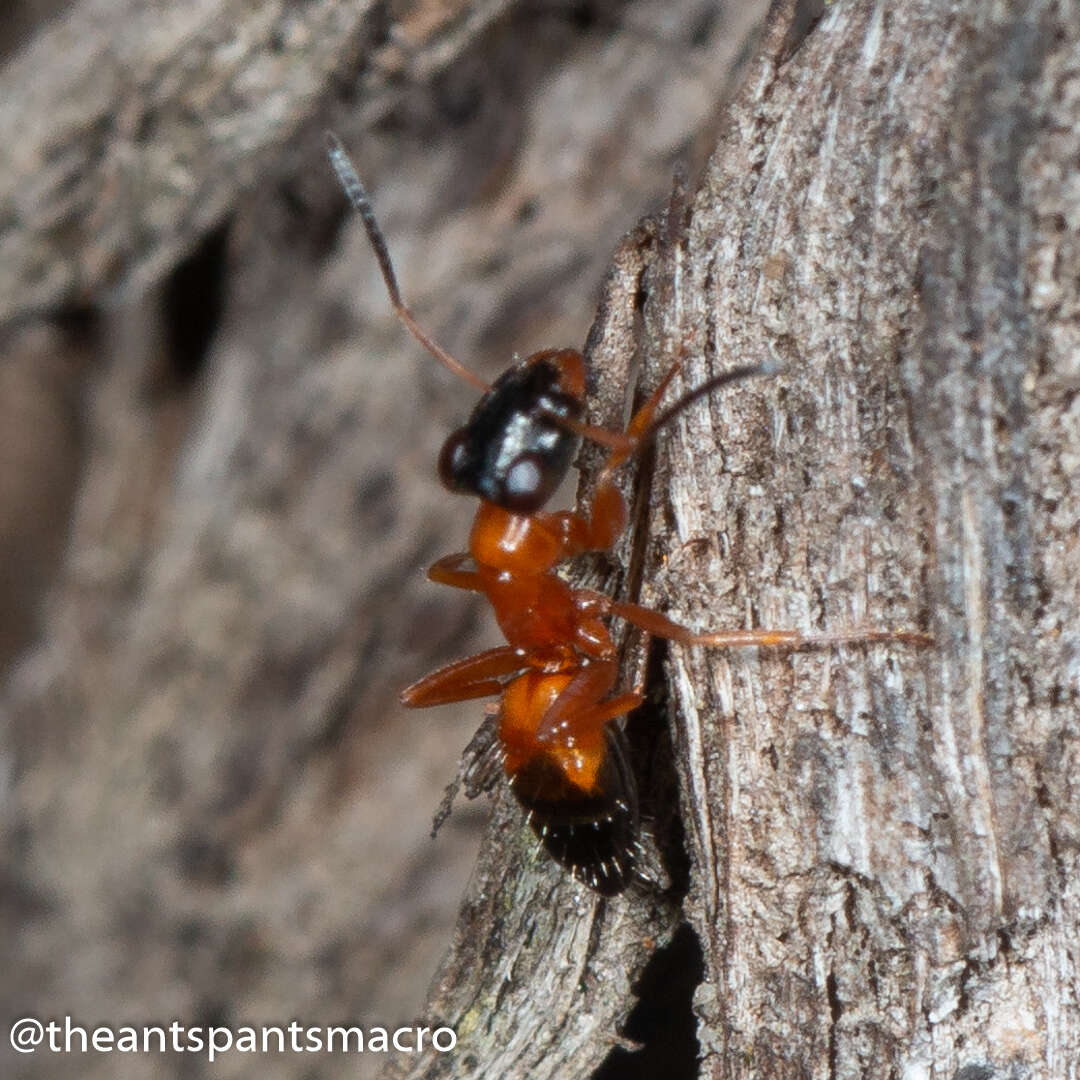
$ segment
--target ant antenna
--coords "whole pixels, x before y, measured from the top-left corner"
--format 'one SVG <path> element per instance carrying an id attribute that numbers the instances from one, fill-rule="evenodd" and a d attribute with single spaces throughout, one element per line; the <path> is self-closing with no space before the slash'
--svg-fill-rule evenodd
<path id="1" fill-rule="evenodd" d="M 753 376 L 774 374 L 780 370 L 779 366 L 770 363 L 741 366 L 709 378 L 698 386 L 689 391 L 654 419 L 640 436 L 639 446 L 647 445 L 660 430 L 698 400 L 709 395 L 726 384 Z"/>
<path id="2" fill-rule="evenodd" d="M 385 240 L 375 218 L 371 201 L 360 180 L 353 164 L 341 142 L 335 134 L 327 132 L 328 156 L 346 197 L 361 219 L 376 257 L 395 313 L 414 337 L 427 351 L 452 372 L 483 392 L 490 390 L 490 384 L 463 365 L 425 333 L 402 298 Z"/>
<path id="3" fill-rule="evenodd" d="M 638 431 L 617 432 L 583 423 L 572 418 L 548 414 L 553 421 L 580 436 L 608 448 L 613 452 L 607 463 L 606 471 L 611 471 L 649 446 L 654 440 L 660 430 L 697 401 L 725 385 L 749 377 L 774 374 L 781 370 L 781 365 L 770 362 L 740 366 L 712 377 L 688 392 Z M 657 404 L 664 391 L 681 366 L 681 361 L 672 366 L 653 392 L 648 407 L 650 412 Z M 646 406 L 640 411 L 647 416 Z"/>

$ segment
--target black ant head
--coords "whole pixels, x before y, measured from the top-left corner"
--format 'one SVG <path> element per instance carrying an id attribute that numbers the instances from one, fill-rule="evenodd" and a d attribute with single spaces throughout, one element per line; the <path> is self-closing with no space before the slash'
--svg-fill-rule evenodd
<path id="1" fill-rule="evenodd" d="M 580 438 L 559 420 L 579 421 L 583 404 L 575 382 L 580 370 L 580 355 L 570 350 L 550 350 L 533 355 L 504 373 L 481 398 L 467 423 L 447 439 L 439 457 L 439 475 L 446 488 L 478 497 L 515 513 L 528 514 L 538 511 L 553 495 L 570 468 Z"/>
<path id="2" fill-rule="evenodd" d="M 466 425 L 450 436 L 440 453 L 439 476 L 450 490 L 471 494 L 517 514 L 535 513 L 549 500 L 567 474 L 579 441 L 571 426 L 581 417 L 585 387 L 583 355 L 572 349 L 553 349 L 535 353 L 489 386 L 482 378 L 461 364 L 422 329 L 401 296 L 388 250 L 369 199 L 339 139 L 329 135 L 329 157 L 347 198 L 358 212 L 376 256 L 394 312 L 417 341 L 451 372 L 485 392 Z"/>

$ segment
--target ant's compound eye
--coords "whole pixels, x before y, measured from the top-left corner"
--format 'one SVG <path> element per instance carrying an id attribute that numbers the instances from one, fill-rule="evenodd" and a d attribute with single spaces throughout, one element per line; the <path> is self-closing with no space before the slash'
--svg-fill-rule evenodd
<path id="1" fill-rule="evenodd" d="M 506 472 L 503 487 L 504 504 L 507 508 L 526 512 L 531 512 L 543 504 L 548 496 L 547 483 L 543 460 L 539 454 L 529 452 L 520 455 L 512 462 Z"/>
<path id="2" fill-rule="evenodd" d="M 460 490 L 464 487 L 468 487 L 468 475 L 470 468 L 469 438 L 467 429 L 461 428 L 448 437 L 441 450 L 438 463 L 438 471 L 441 482 L 450 490 Z"/>

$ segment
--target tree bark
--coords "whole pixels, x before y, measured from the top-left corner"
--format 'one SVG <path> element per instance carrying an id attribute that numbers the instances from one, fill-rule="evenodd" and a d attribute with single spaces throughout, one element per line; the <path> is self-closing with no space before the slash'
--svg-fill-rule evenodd
<path id="1" fill-rule="evenodd" d="M 408 1075 L 591 1076 L 635 1001 L 627 992 L 684 919 L 700 945 L 704 974 L 693 996 L 703 1077 L 1073 1076 L 1080 1053 L 1077 1002 L 1076 806 L 1080 480 L 1077 461 L 1078 195 L 1070 178 L 1080 149 L 1080 19 L 1069 5 L 836 4 L 803 36 L 793 30 L 793 6 L 779 5 L 675 247 L 656 244 L 614 277 L 592 358 L 603 371 L 612 313 L 646 292 L 640 353 L 653 380 L 680 346 L 689 344 L 688 387 L 735 361 L 774 358 L 783 372 L 714 398 L 688 414 L 662 442 L 648 504 L 651 542 L 644 596 L 695 627 L 760 626 L 843 632 L 862 627 L 928 628 L 934 646 L 852 646 L 794 654 L 665 648 L 663 686 L 652 689 L 668 706 L 689 872 L 685 896 L 594 898 L 521 846 L 515 811 L 503 796 L 429 1012 L 468 1032 L 470 1070 L 426 1065 Z M 655 1075 L 658 1066 L 614 1050 L 610 1075 Z M 647 1005 L 661 1010 L 683 983 L 658 987 L 645 976 Z"/>
<path id="2" fill-rule="evenodd" d="M 226 217 L 273 152 L 275 170 L 297 136 L 333 98 L 327 90 L 363 92 L 365 125 L 393 110 L 404 82 L 423 82 L 445 68 L 508 6 L 508 0 L 456 0 L 415 4 L 407 17 L 394 21 L 381 1 L 324 0 L 302 5 L 205 0 L 180 5 L 132 0 L 84 0 L 29 42 L 0 73 L 0 315 L 0 320 L 53 311 L 61 304 L 94 303 L 105 289 L 145 289 Z"/>

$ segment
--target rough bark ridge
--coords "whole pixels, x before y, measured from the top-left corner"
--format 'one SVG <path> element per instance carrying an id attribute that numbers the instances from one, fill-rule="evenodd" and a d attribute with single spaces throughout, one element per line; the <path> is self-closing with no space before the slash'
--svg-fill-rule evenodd
<path id="1" fill-rule="evenodd" d="M 735 359 L 775 356 L 784 373 L 695 409 L 664 444 L 652 489 L 652 554 L 644 593 L 695 626 L 919 626 L 934 632 L 934 648 L 855 647 L 787 656 L 666 649 L 677 765 L 691 871 L 683 912 L 701 942 L 706 974 L 695 995 L 703 1074 L 718 1077 L 1073 1076 L 1080 1053 L 1077 990 L 1077 753 L 1080 551 L 1078 193 L 1071 180 L 1080 147 L 1080 24 L 1068 5 L 838 3 L 799 41 L 781 8 L 692 207 L 683 245 L 654 263 L 641 350 L 652 379 L 680 342 L 691 341 L 690 385 Z M 631 896 L 606 905 L 559 882 L 554 896 L 523 877 L 499 814 L 431 1009 L 466 1022 L 475 1075 L 588 1076 L 631 965 L 645 960 Z M 680 916 L 669 910 L 658 925 L 660 942 Z M 554 1002 L 537 1025 L 532 1002 Z M 511 935 L 497 910 L 518 921 Z"/>
<path id="2" fill-rule="evenodd" d="M 1076 770 L 1078 557 L 1076 190 L 1061 182 L 1078 152 L 1076 11 L 1060 5 L 837 5 L 779 69 L 763 63 L 707 176 L 692 216 L 683 282 L 686 318 L 661 316 L 666 335 L 694 327 L 710 356 L 779 355 L 785 375 L 687 421 L 693 462 L 672 464 L 665 508 L 674 524 L 672 559 L 687 566 L 665 593 L 694 622 L 813 626 L 928 625 L 938 642 L 931 651 L 871 648 L 783 658 L 670 654 L 694 875 L 687 910 L 703 941 L 708 977 L 697 998 L 709 1074 L 887 1076 L 914 1069 L 948 1077 L 967 1067 L 1067 1076 L 1080 1058 L 1076 1020 Z M 699 454 L 723 431 L 724 457 Z"/>

